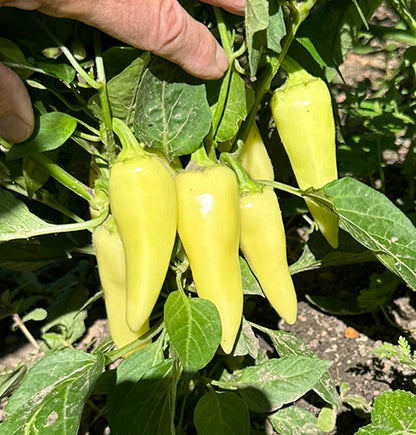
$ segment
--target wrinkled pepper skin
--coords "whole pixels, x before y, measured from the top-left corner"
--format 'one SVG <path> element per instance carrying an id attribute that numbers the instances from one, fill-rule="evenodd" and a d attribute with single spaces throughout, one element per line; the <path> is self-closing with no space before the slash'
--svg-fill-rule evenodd
<path id="1" fill-rule="evenodd" d="M 317 189 L 338 178 L 336 158 L 335 128 L 330 93 L 325 83 L 320 78 L 314 77 L 300 67 L 289 73 L 288 78 L 283 86 L 275 90 L 270 105 L 279 135 L 290 160 L 299 188 L 305 190 L 312 187 Z M 338 217 L 330 210 L 306 200 L 309 209 L 319 228 L 332 247 L 338 247 Z"/>
<path id="2" fill-rule="evenodd" d="M 254 121 L 251 126 L 250 131 L 239 158 L 241 164 L 251 178 L 259 180 L 274 180 L 274 169 L 266 148 L 262 139 L 256 123 Z"/>
<path id="3" fill-rule="evenodd" d="M 243 303 L 243 296 L 239 257 L 240 220 L 238 183 L 234 172 L 226 166 L 218 165 L 198 170 L 187 170 L 177 175 L 176 180 L 178 203 L 178 232 L 188 258 L 197 292 L 199 297 L 210 300 L 216 307 L 221 318 L 222 330 L 221 346 L 225 353 L 231 353 L 239 330 L 242 317 Z"/>
<path id="4" fill-rule="evenodd" d="M 291 324 L 295 323 L 297 316 L 297 297 L 288 265 L 286 250 L 286 238 L 280 209 L 276 195 L 272 188 L 264 188 L 262 192 L 248 193 L 242 196 L 240 201 L 241 211 L 241 231 L 240 248 L 251 269 L 259 282 L 266 297 L 276 311 L 286 323 Z"/>
<path id="5" fill-rule="evenodd" d="M 149 323 L 147 320 L 144 324 L 137 332 L 132 332 L 127 324 L 126 317 L 126 271 L 123 245 L 117 232 L 111 231 L 103 225 L 94 229 L 93 236 L 93 242 L 95 249 L 99 275 L 104 294 L 104 298 L 110 334 L 115 345 L 119 348 L 124 346 L 146 333 L 149 329 Z"/>
<path id="6" fill-rule="evenodd" d="M 140 330 L 150 316 L 161 290 L 167 272 L 176 235 L 177 213 L 175 180 L 166 162 L 161 158 L 155 155 L 146 155 L 117 161 L 111 169 L 109 183 L 110 206 L 123 244 L 126 258 L 127 281 L 126 285 L 127 293 L 126 310 L 127 322 L 131 330 L 135 332 Z"/>

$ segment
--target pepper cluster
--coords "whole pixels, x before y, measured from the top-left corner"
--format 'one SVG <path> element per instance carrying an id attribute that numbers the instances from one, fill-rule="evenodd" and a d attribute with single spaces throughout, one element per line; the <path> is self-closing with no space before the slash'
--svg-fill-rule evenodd
<path id="1" fill-rule="evenodd" d="M 277 197 L 273 189 L 253 180 L 274 180 L 274 170 L 256 124 L 253 124 L 238 161 L 226 153 L 220 164 L 207 157 L 203 148 L 193 155 L 186 168 L 176 174 L 161 155 L 143 149 L 126 126 L 116 119 L 114 126 L 124 148 L 111 169 L 109 180 L 109 193 L 111 212 L 114 221 L 96 229 L 93 236 L 100 276 L 104 292 L 111 336 L 118 348 L 144 334 L 149 328 L 149 318 L 158 298 L 169 267 L 177 233 L 187 257 L 198 296 L 210 300 L 219 312 L 222 327 L 221 348 L 228 354 L 232 352 L 241 323 L 243 307 L 243 293 L 239 257 L 241 252 L 260 284 L 266 297 L 279 315 L 288 323 L 294 323 L 297 315 L 297 298 L 287 262 L 285 232 Z M 296 72 L 289 71 L 289 78 L 283 88 L 276 90 L 270 105 L 278 130 L 301 188 L 318 187 L 336 178 L 335 143 L 331 101 L 322 97 L 323 82 L 296 67 Z M 307 203 L 322 232 L 332 245 L 336 247 L 338 226 L 333 213 L 311 203 Z M 329 132 L 319 135 L 324 130 Z"/>

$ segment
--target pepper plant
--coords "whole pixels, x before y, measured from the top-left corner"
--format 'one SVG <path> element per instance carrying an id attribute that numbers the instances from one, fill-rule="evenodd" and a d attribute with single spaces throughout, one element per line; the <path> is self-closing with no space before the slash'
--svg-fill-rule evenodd
<path id="1" fill-rule="evenodd" d="M 331 361 L 319 358 L 309 345 L 284 328 L 296 320 L 296 274 L 321 268 L 379 261 L 393 278 L 388 294 L 378 295 L 354 314 L 372 312 L 401 285 L 416 290 L 416 232 L 414 224 L 414 142 L 409 148 L 404 167 L 408 183 L 406 201 L 393 202 L 387 195 L 380 160 L 385 118 L 406 138 L 414 138 L 416 117 L 414 104 L 416 23 L 414 5 L 408 0 L 389 0 L 399 23 L 394 27 L 372 26 L 370 19 L 382 1 L 246 0 L 245 19 L 191 0 L 182 3 L 196 19 L 207 25 L 227 52 L 231 65 L 221 80 L 200 81 L 164 59 L 125 45 L 77 22 L 1 7 L 0 12 L 0 60 L 17 72 L 27 85 L 35 112 L 36 130 L 26 142 L 13 145 L 0 138 L 0 274 L 2 278 L 1 317 L 13 321 L 36 347 L 39 360 L 4 374 L 0 379 L 0 393 L 6 403 L 0 434 L 40 433 L 45 434 L 79 434 L 90 402 L 114 434 L 233 434 L 264 433 L 271 428 L 280 434 L 332 432 L 344 398 L 331 376 Z M 375 36 L 401 44 L 402 58 L 394 83 L 385 87 L 377 99 L 367 100 L 359 90 L 337 105 L 335 95 L 340 66 L 349 52 Z M 359 434 L 388 430 L 390 420 L 381 418 L 383 402 L 394 401 L 403 428 L 415 429 L 407 408 L 416 412 L 415 396 L 410 392 L 392 392 L 371 411 L 372 422 L 359 430 Z M 98 312 L 109 320 L 109 336 L 86 349 L 79 346 L 91 314 Z M 300 222 L 308 227 L 309 238 L 296 241 L 296 259 L 287 256 L 288 232 Z M 302 407 L 298 401 L 308 394 L 319 398 L 322 404 L 317 416 Z M 368 151 L 367 140 L 378 137 L 377 151 Z M 253 306 L 272 308 L 264 319 Z M 361 134 L 350 134 L 349 123 L 360 126 Z M 34 320 L 43 326 L 30 331 L 28 321 Z M 294 199 L 300 211 L 294 217 L 290 205 Z M 364 154 L 369 165 L 360 166 Z M 302 97 L 302 111 L 295 107 Z M 381 187 L 373 181 L 379 175 Z"/>

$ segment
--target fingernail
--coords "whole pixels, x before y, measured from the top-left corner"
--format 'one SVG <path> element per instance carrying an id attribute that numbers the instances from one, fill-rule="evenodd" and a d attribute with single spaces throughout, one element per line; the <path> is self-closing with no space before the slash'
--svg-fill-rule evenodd
<path id="1" fill-rule="evenodd" d="M 218 69 L 222 71 L 223 74 L 227 69 L 229 64 L 228 58 L 225 52 L 222 47 L 218 44 L 216 50 L 216 62 Z"/>
<path id="2" fill-rule="evenodd" d="M 26 124 L 23 120 L 15 116 L 7 116 L 0 119 L 0 134 L 4 139 L 13 143 L 18 143 L 23 141 L 27 139 L 31 134 L 31 130 L 30 126 Z"/>

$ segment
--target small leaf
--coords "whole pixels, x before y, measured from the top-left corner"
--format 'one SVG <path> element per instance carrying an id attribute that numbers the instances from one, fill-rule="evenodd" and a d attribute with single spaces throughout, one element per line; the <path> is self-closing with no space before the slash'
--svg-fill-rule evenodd
<path id="1" fill-rule="evenodd" d="M 323 407 L 320 412 L 318 417 L 317 426 L 319 430 L 326 433 L 331 432 L 335 429 L 336 423 L 336 409 L 332 407 Z"/>
<path id="2" fill-rule="evenodd" d="M 270 360 L 255 366 L 250 366 L 237 372 L 234 377 L 226 381 L 226 387 L 237 388 L 242 397 L 246 402 L 250 410 L 257 412 L 270 412 L 275 410 L 288 403 L 294 402 L 314 387 L 331 363 L 315 358 L 299 356 L 288 356 L 282 358 Z"/>
<path id="3" fill-rule="evenodd" d="M 268 417 L 276 431 L 281 435 L 318 435 L 321 433 L 317 428 L 317 419 L 311 412 L 293 405 L 277 411 Z"/>
<path id="4" fill-rule="evenodd" d="M 253 295 L 258 295 L 264 297 L 264 294 L 257 280 L 252 272 L 249 267 L 246 261 L 241 257 L 239 257 L 241 273 L 243 290 L 244 294 Z"/>
<path id="5" fill-rule="evenodd" d="M 211 115 L 207 100 L 205 86 L 203 82 L 184 73 L 181 68 L 160 58 L 155 58 L 144 74 L 138 91 L 134 126 L 135 134 L 146 146 L 154 148 L 162 152 L 170 160 L 177 156 L 189 154 L 199 148 L 203 140 L 210 130 L 211 122 Z"/>
<path id="6" fill-rule="evenodd" d="M 243 318 L 242 323 L 238 339 L 233 352 L 233 357 L 248 355 L 250 355 L 253 359 L 257 358 L 260 346 L 259 344 L 259 340 L 256 336 L 250 324 Z"/>
<path id="7" fill-rule="evenodd" d="M 35 66 L 42 70 L 46 73 L 51 75 L 59 79 L 68 84 L 70 84 L 74 79 L 76 75 L 75 69 L 71 66 L 65 63 L 61 63 L 54 61 L 49 62 L 43 61 L 37 61 Z"/>
<path id="8" fill-rule="evenodd" d="M 14 160 L 26 155 L 53 150 L 58 148 L 66 142 L 71 136 L 75 130 L 77 125 L 77 120 L 71 116 L 61 112 L 48 112 L 38 117 L 35 127 L 35 132 L 28 140 L 12 147 L 6 156 L 6 160 Z"/>
<path id="9" fill-rule="evenodd" d="M 315 358 L 317 357 L 313 350 L 303 342 L 300 338 L 289 332 L 268 330 L 264 330 L 269 336 L 273 345 L 278 353 L 281 357 L 292 355 L 305 356 Z M 341 405 L 337 391 L 333 380 L 328 370 L 327 369 L 322 375 L 318 382 L 313 387 L 314 391 L 324 400 L 328 403 L 334 406 L 339 406 Z"/>
<path id="10" fill-rule="evenodd" d="M 33 66 L 27 62 L 23 53 L 16 43 L 10 40 L 5 38 L 0 38 L 0 61 L 7 62 L 13 64 L 13 68 L 19 76 L 23 79 L 25 79 L 31 75 L 32 73 Z"/>
<path id="11" fill-rule="evenodd" d="M 199 298 L 187 298 L 182 291 L 176 291 L 171 293 L 165 303 L 164 312 L 164 317 L 166 328 L 173 345 L 175 348 L 185 371 L 194 372 L 206 366 L 212 359 L 219 345 L 221 337 L 221 321 L 217 310 L 214 304 L 207 300 Z"/>
<path id="12" fill-rule="evenodd" d="M 47 315 L 48 314 L 46 310 L 42 308 L 36 308 L 24 316 L 22 319 L 23 322 L 26 322 L 31 320 L 36 321 L 41 321 L 46 319 Z"/>
<path id="13" fill-rule="evenodd" d="M 130 127 L 133 122 L 137 93 L 143 72 L 150 60 L 151 56 L 149 52 L 146 52 L 137 58 L 121 72 L 109 81 L 107 87 L 108 94 L 111 108 L 112 116 L 122 120 Z"/>
<path id="14" fill-rule="evenodd" d="M 250 422 L 249 413 L 246 403 L 235 393 L 231 392 L 219 393 L 211 390 L 199 400 L 195 408 L 194 415 L 194 422 L 198 435 L 209 435 L 213 434 L 220 435 L 249 435 L 250 431 Z"/>
<path id="15" fill-rule="evenodd" d="M 215 141 L 222 142 L 230 140 L 235 136 L 242 122 L 246 117 L 254 101 L 253 95 L 253 91 L 245 85 L 243 78 L 238 74 L 232 71 L 227 98 L 226 106 L 215 136 Z M 216 104 L 211 107 L 212 113 L 215 113 Z"/>
<path id="16" fill-rule="evenodd" d="M 341 228 L 348 232 L 359 242 L 368 249 L 374 252 L 378 259 L 390 270 L 402 278 L 412 289 L 416 290 L 416 228 L 407 216 L 389 200 L 386 196 L 370 187 L 352 178 L 342 178 L 326 185 L 321 190 L 331 202 L 334 210 L 338 214 Z"/>
<path id="17" fill-rule="evenodd" d="M 356 435 L 368 435 L 389 434 L 414 435 L 416 432 L 416 396 L 410 392 L 398 390 L 392 392 L 390 391 L 383 393 L 375 399 L 371 415 L 372 423 L 359 429 Z"/>
<path id="18" fill-rule="evenodd" d="M 82 412 L 85 403 L 104 367 L 104 359 L 102 355 L 90 355 L 81 351 L 67 349 L 47 355 L 34 366 L 9 400 L 6 409 L 6 418 L 0 426 L 0 435 L 16 435 L 24 433 L 63 434 L 77 434 Z"/>
<path id="19" fill-rule="evenodd" d="M 246 38 L 249 60 L 250 72 L 252 76 L 255 76 L 258 64 L 259 58 L 258 52 L 259 48 L 255 42 L 254 37 L 257 32 L 267 29 L 269 22 L 269 5 L 267 0 L 247 0 L 245 3 L 245 24 Z"/>

